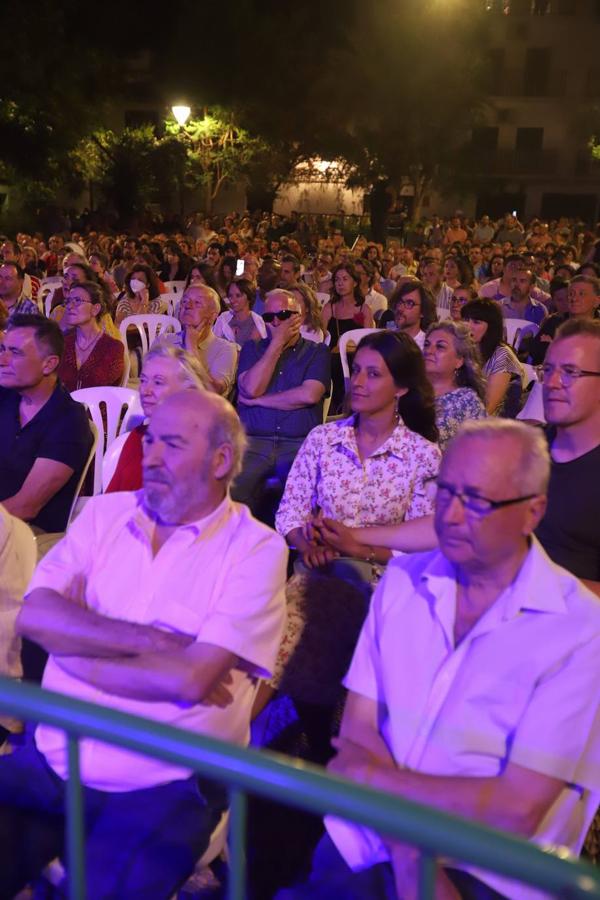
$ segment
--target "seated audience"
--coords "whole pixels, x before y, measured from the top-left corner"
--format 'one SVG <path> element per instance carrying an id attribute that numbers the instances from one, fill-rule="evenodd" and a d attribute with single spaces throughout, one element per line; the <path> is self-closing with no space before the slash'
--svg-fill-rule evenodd
<path id="1" fill-rule="evenodd" d="M 124 290 L 117 303 L 115 314 L 115 321 L 118 327 L 126 317 L 134 315 L 163 314 L 167 311 L 162 299 L 158 279 L 153 270 L 149 266 L 136 265 L 124 278 Z"/>
<path id="2" fill-rule="evenodd" d="M 57 373 L 60 380 L 68 391 L 99 386 L 120 386 L 123 377 L 125 348 L 122 341 L 111 336 L 104 331 L 101 324 L 102 318 L 107 312 L 103 288 L 99 284 L 92 282 L 84 282 L 71 287 L 64 302 L 66 311 L 63 320 L 68 329 L 64 341 L 64 353 Z"/>
<path id="3" fill-rule="evenodd" d="M 388 308 L 388 304 L 386 296 L 375 289 L 375 267 L 367 258 L 355 260 L 354 269 L 360 280 L 360 289 L 365 302 L 369 308 L 373 317 L 374 321 L 377 321 L 382 313 Z"/>
<path id="4" fill-rule="evenodd" d="M 254 514 L 269 518 L 273 514 L 264 507 L 267 479 L 277 478 L 283 484 L 297 452 L 308 432 L 323 421 L 323 399 L 330 386 L 330 353 L 324 345 L 305 340 L 300 333 L 302 317 L 299 302 L 292 293 L 278 288 L 267 295 L 264 319 L 267 324 L 268 337 L 262 341 L 244 343 L 240 357 L 238 383 L 238 410 L 249 440 L 242 471 L 233 489 L 234 498 L 249 505 Z"/>
<path id="5" fill-rule="evenodd" d="M 404 332 L 414 339 L 420 349 L 423 349 L 426 331 L 437 318 L 437 313 L 433 296 L 423 283 L 415 279 L 405 281 L 396 288 L 389 301 L 389 310 L 382 315 L 379 323 L 381 327 Z"/>
<path id="6" fill-rule="evenodd" d="M 0 348 L 0 499 L 8 512 L 27 521 L 39 531 L 64 532 L 77 485 L 92 445 L 92 437 L 85 408 L 71 398 L 58 379 L 57 373 L 64 350 L 64 338 L 57 324 L 43 317 L 22 314 L 12 318 Z"/>
<path id="7" fill-rule="evenodd" d="M 511 279 L 511 294 L 509 298 L 504 299 L 501 305 L 502 314 L 506 318 L 515 318 L 531 322 L 539 326 L 547 316 L 548 312 L 546 306 L 531 295 L 534 288 L 534 277 L 531 271 L 524 268 L 517 271 Z"/>
<path id="8" fill-rule="evenodd" d="M 419 269 L 419 275 L 423 284 L 433 296 L 435 307 L 440 310 L 448 310 L 450 307 L 450 300 L 453 292 L 451 287 L 443 282 L 441 261 L 428 254 L 427 256 L 422 259 Z"/>
<path id="9" fill-rule="evenodd" d="M 192 261 L 179 246 L 176 241 L 168 241 L 164 250 L 164 261 L 159 270 L 158 275 L 162 282 L 180 281 L 184 281 L 192 265 Z"/>
<path id="10" fill-rule="evenodd" d="M 486 414 L 484 402 L 485 396 L 485 382 L 481 373 L 479 352 L 466 324 L 447 320 L 430 325 L 425 338 L 424 349 L 425 370 L 434 390 L 436 406 L 436 422 L 439 434 L 438 442 L 442 452 L 464 420 L 484 418 Z"/>
<path id="11" fill-rule="evenodd" d="M 574 578 L 551 562 L 532 535 L 545 510 L 549 461 L 544 439 L 526 424 L 494 419 L 466 424 L 449 446 L 441 465 L 434 522 L 441 550 L 392 561 L 376 591 L 345 684 L 349 691 L 331 772 L 395 795 L 520 835 L 544 846 L 564 846 L 577 855 L 598 802 L 600 787 L 595 761 L 600 751 L 597 683 L 600 676 L 600 612 L 592 595 Z M 317 849 L 308 886 L 284 892 L 286 897 L 414 897 L 420 853 L 360 826 L 332 818 L 325 821 L 328 833 Z M 530 897 L 534 893 L 499 876 L 450 861 L 437 863 L 437 897 Z M 426 713 L 436 703 L 435 717 Z"/>
<path id="12" fill-rule="evenodd" d="M 145 421 L 133 429 L 123 445 L 114 474 L 105 492 L 139 490 L 142 486 L 142 449 L 143 437 L 147 430 L 149 422 L 158 404 L 172 394 L 187 388 L 212 390 L 209 377 L 198 359 L 179 347 L 165 344 L 155 346 L 144 356 L 140 380 L 139 394 Z"/>
<path id="13" fill-rule="evenodd" d="M 523 376 L 523 370 L 513 350 L 503 340 L 503 319 L 500 307 L 495 301 L 482 298 L 465 303 L 461 311 L 461 318 L 468 323 L 473 338 L 479 347 L 483 361 L 483 374 L 486 379 L 486 410 L 489 415 L 501 415 L 513 418 L 520 410 Z"/>
<path id="14" fill-rule="evenodd" d="M 591 320 L 597 317 L 600 307 L 600 280 L 594 276 L 584 275 L 577 275 L 568 282 L 561 279 L 553 279 L 550 289 L 554 305 L 557 310 L 544 321 L 539 331 L 531 341 L 529 348 L 531 362 L 535 365 L 539 365 L 543 363 L 548 349 L 554 338 L 559 327 L 567 320 Z"/>
<path id="15" fill-rule="evenodd" d="M 249 340 L 259 340 L 267 337 L 266 327 L 261 317 L 252 311 L 256 291 L 252 282 L 245 278 L 236 278 L 229 285 L 227 292 L 227 301 L 230 309 L 220 314 L 216 321 L 213 331 L 219 337 L 237 343 L 240 347 Z"/>
<path id="16" fill-rule="evenodd" d="M 39 310 L 37 305 L 31 298 L 24 295 L 24 272 L 17 263 L 8 261 L 0 264 L 0 300 L 7 312 L 9 319 L 21 314 L 38 314 Z"/>
<path id="17" fill-rule="evenodd" d="M 166 343 L 183 348 L 199 360 L 209 374 L 213 390 L 220 394 L 227 396 L 235 385 L 238 352 L 235 344 L 216 336 L 212 330 L 220 310 L 219 296 L 214 289 L 199 283 L 193 283 L 186 288 L 179 305 L 178 316 L 183 329 L 178 333 L 164 333 L 160 335 L 154 345 Z"/>
<path id="18" fill-rule="evenodd" d="M 283 592 L 287 553 L 283 541 L 228 498 L 228 485 L 240 466 L 245 440 L 235 412 L 224 399 L 207 392 L 185 391 L 168 398 L 153 417 L 144 441 L 144 490 L 92 498 L 63 539 L 38 566 L 17 623 L 17 632 L 37 642 L 50 654 L 42 682 L 45 688 L 241 745 L 247 744 L 255 679 L 270 673 L 283 625 Z M 192 872 L 227 804 L 226 791 L 182 767 L 84 737 L 80 746 L 86 824 L 86 871 L 91 897 L 171 897 Z M 64 812 L 68 761 L 66 735 L 42 724 L 11 755 L 0 758 L 1 833 L 12 835 L 2 848 L 2 890 L 6 897 L 15 895 L 56 855 L 64 858 Z"/>

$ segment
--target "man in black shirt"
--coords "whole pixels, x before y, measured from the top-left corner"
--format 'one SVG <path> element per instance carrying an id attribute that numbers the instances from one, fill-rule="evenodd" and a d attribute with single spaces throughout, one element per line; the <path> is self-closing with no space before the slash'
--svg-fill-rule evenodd
<path id="1" fill-rule="evenodd" d="M 549 556 L 585 582 L 587 586 L 600 596 L 600 321 L 585 319 L 571 319 L 561 326 L 548 350 L 544 367 L 543 393 L 545 416 L 550 429 L 549 436 L 552 462 L 547 511 L 536 533 Z"/>
<path id="2" fill-rule="evenodd" d="M 56 373 L 63 351 L 64 343 L 62 333 L 56 323 L 41 316 L 22 314 L 14 317 L 0 346 L 0 500 L 9 513 L 27 521 L 40 531 L 57 532 L 65 530 L 76 487 L 92 445 L 92 436 L 84 407 L 72 399 L 58 380 Z"/>

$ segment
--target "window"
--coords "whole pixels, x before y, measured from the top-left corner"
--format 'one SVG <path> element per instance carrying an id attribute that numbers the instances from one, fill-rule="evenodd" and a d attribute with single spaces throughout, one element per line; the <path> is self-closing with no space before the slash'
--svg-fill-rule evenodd
<path id="1" fill-rule="evenodd" d="M 503 88 L 504 76 L 505 54 L 504 48 L 493 48 L 488 51 L 487 58 L 487 70 L 486 74 L 487 90 L 491 95 L 502 95 L 504 92 Z"/>
<path id="2" fill-rule="evenodd" d="M 557 11 L 559 15 L 575 15 L 577 10 L 576 9 L 577 4 L 576 0 L 558 0 L 557 5 Z"/>
<path id="3" fill-rule="evenodd" d="M 529 154 L 538 153 L 542 150 L 544 129 L 542 128 L 533 128 L 525 127 L 523 128 L 517 128 L 516 137 L 516 151 L 520 154 Z"/>
<path id="4" fill-rule="evenodd" d="M 497 151 L 499 131 L 498 127 L 480 127 L 473 129 L 472 135 L 472 146 L 475 151 L 486 153 Z"/>
<path id="5" fill-rule="evenodd" d="M 527 48 L 524 73 L 524 94 L 527 96 L 547 96 L 549 87 L 550 64 L 551 62 L 550 49 L 546 47 L 540 48 Z"/>
<path id="6" fill-rule="evenodd" d="M 587 69 L 585 85 L 585 95 L 588 97 L 600 97 L 600 68 Z"/>

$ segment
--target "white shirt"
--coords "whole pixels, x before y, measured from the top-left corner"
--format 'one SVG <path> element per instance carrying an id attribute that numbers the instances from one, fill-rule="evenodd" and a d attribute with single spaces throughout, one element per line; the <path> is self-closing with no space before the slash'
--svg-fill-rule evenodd
<path id="1" fill-rule="evenodd" d="M 236 343 L 236 336 L 230 324 L 231 320 L 235 315 L 231 310 L 227 310 L 219 315 L 213 327 L 213 332 L 217 337 L 222 338 L 231 342 Z M 267 331 L 265 323 L 261 316 L 251 311 L 250 313 L 257 331 L 263 339 L 267 337 Z"/>
<path id="2" fill-rule="evenodd" d="M 455 648 L 453 634 L 456 604 L 455 567 L 438 551 L 392 560 L 376 591 L 345 684 L 352 691 L 383 703 L 387 709 L 380 731 L 396 762 L 415 771 L 442 776 L 496 777 L 509 761 L 565 782 L 565 786 L 533 837 L 538 844 L 564 845 L 577 855 L 600 800 L 600 724 L 598 686 L 600 679 L 600 602 L 574 576 L 551 562 L 535 539 L 516 579 Z M 363 868 L 388 858 L 383 843 L 376 834 L 359 826 L 331 818 L 326 827 L 351 868 Z M 535 889 L 474 869 L 473 874 L 507 897 L 529 900 L 543 896 Z"/>
<path id="3" fill-rule="evenodd" d="M 155 524 L 142 507 L 142 492 L 120 492 L 92 498 L 61 540 L 39 564 L 29 588 L 49 587 L 69 597 L 77 580 L 85 581 L 84 604 L 102 615 L 196 635 L 198 640 L 230 650 L 244 661 L 243 669 L 233 671 L 233 702 L 228 708 L 137 700 L 111 695 L 63 672 L 50 655 L 43 677 L 44 688 L 239 744 L 247 744 L 254 687 L 252 677 L 270 676 L 283 628 L 287 551 L 283 539 L 253 518 L 247 508 L 226 498 L 208 517 L 177 529 L 154 557 L 150 546 Z M 81 743 L 82 774 L 85 785 L 108 791 L 133 790 L 188 777 L 187 769 L 85 738 Z M 65 734 L 41 724 L 36 730 L 36 744 L 60 778 L 67 777 Z"/>
<path id="4" fill-rule="evenodd" d="M 367 294 L 365 298 L 365 302 L 372 312 L 373 316 L 377 313 L 387 310 L 388 306 L 388 302 L 385 295 L 373 289 L 371 289 Z"/>

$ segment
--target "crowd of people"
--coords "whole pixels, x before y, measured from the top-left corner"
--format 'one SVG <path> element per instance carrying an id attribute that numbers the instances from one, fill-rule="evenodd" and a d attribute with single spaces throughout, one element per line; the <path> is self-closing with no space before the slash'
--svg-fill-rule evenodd
<path id="1" fill-rule="evenodd" d="M 128 235 L 81 233 L 0 237 L 0 563 L 0 594 L 14 612 L 0 643 L 2 671 L 19 678 L 18 647 L 21 637 L 43 649 L 45 687 L 242 744 L 276 695 L 291 697 L 304 732 L 308 757 L 353 780 L 579 853 L 600 801 L 598 700 L 600 597 L 600 234 L 566 218 L 556 222 L 431 217 L 381 245 L 359 235 L 347 245 L 343 229 L 316 217 L 233 214 L 218 222 L 193 216 L 185 233 Z M 224 794 L 179 768 L 90 741 L 83 742 L 91 896 L 169 897 L 192 872 L 227 804 Z M 20 736 L 9 722 L 3 732 L 9 752 L 0 761 L 3 887 L 0 896 L 12 897 L 64 850 L 60 830 L 66 768 L 64 736 L 44 726 Z M 350 824 L 331 820 L 315 855 L 309 881 L 280 893 L 288 897 L 412 897 L 419 854 Z M 128 435 L 104 494 L 89 499 L 74 520 L 71 512 L 95 443 L 84 406 L 70 395 L 80 388 L 126 386 L 139 389 L 141 415 Z M 457 863 L 438 866 L 439 897 L 529 899 L 529 889 Z M 29 586 L 8 562 L 20 519 L 39 537 L 61 538 L 39 562 Z M 127 317 L 170 314 L 179 322 L 161 332 L 145 355 Z M 531 420 L 525 404 L 531 390 L 542 391 L 543 414 Z M 587 851 L 597 852 L 593 827 Z"/>

